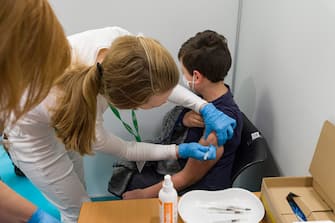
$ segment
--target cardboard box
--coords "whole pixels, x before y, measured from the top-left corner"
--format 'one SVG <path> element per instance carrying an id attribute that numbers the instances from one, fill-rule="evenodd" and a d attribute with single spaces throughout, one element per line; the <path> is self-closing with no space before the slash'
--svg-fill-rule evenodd
<path id="1" fill-rule="evenodd" d="M 287 195 L 292 192 L 299 196 L 294 199 L 295 201 L 302 210 L 309 221 L 318 220 L 335 220 L 335 163 L 335 126 L 328 121 L 326 121 L 323 126 L 316 148 L 309 170 L 312 176 L 300 177 L 280 177 L 264 178 L 262 183 L 261 194 L 261 199 L 266 211 L 266 221 L 270 223 L 289 223 L 296 222 L 297 218 L 294 214 L 286 199 Z"/>

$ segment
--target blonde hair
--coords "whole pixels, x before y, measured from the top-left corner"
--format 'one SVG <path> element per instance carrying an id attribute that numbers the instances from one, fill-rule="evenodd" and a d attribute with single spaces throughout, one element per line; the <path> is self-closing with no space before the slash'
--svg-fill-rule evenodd
<path id="1" fill-rule="evenodd" d="M 151 96 L 167 92 L 172 89 L 177 85 L 179 78 L 178 68 L 169 52 L 157 41 L 151 38 L 130 36 L 123 36 L 116 39 L 112 44 L 105 58 L 100 66 L 101 70 L 99 71 L 98 66 L 90 66 L 76 65 L 72 68 L 68 70 L 56 84 L 57 88 L 63 93 L 58 99 L 57 106 L 52 117 L 52 121 L 57 135 L 63 142 L 67 149 L 71 149 L 77 151 L 81 154 L 88 154 L 92 153 L 91 145 L 95 138 L 95 128 L 97 105 L 97 96 L 100 92 L 111 104 L 118 108 L 125 109 L 136 108 L 148 101 Z"/>
<path id="2" fill-rule="evenodd" d="M 53 84 L 55 79 L 59 77 L 70 63 L 71 54 L 69 45 L 63 30 L 47 0 L 6 0 L 1 2 L 0 13 L 0 53 L 1 57 L 0 62 L 0 133 L 5 125 L 9 124 L 9 117 L 12 112 L 15 121 L 23 114 L 39 103 L 45 98 Z M 25 95 L 25 101 L 21 101 L 22 95 Z"/>

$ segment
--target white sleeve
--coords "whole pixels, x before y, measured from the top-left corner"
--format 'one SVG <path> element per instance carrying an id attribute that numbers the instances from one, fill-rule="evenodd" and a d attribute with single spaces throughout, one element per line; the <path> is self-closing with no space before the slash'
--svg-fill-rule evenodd
<path id="1" fill-rule="evenodd" d="M 96 127 L 96 140 L 93 146 L 93 150 L 104 152 L 133 161 L 138 161 L 161 160 L 173 160 L 177 159 L 176 154 L 176 145 L 163 145 L 147 143 L 137 142 L 131 142 L 125 141 L 107 131 L 103 126 L 103 111 L 107 106 L 101 104 L 102 100 L 98 100 L 98 107 Z"/>
<path id="2" fill-rule="evenodd" d="M 184 87 L 178 84 L 173 90 L 169 98 L 169 101 L 178 105 L 180 105 L 184 107 L 189 108 L 199 113 L 200 113 L 200 109 L 202 105 L 207 103 L 207 101 L 206 101 L 195 94 Z"/>
<path id="3" fill-rule="evenodd" d="M 116 26 L 112 27 L 108 27 L 97 29 L 89 30 L 79 33 L 68 36 L 68 40 L 71 46 L 72 50 L 72 63 L 83 63 L 88 65 L 92 65 L 95 63 L 99 50 L 103 48 L 109 48 L 115 39 L 121 36 L 127 35 L 131 35 L 131 33 L 124 29 Z"/>

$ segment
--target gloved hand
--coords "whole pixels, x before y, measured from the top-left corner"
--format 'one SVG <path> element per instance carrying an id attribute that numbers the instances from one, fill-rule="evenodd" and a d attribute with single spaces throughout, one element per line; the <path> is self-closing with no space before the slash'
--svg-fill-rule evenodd
<path id="1" fill-rule="evenodd" d="M 28 223 L 61 223 L 61 222 L 45 212 L 39 208 L 33 213 L 33 215 L 31 217 L 28 221 Z"/>
<path id="2" fill-rule="evenodd" d="M 178 153 L 179 157 L 184 158 L 193 158 L 199 160 L 212 160 L 216 158 L 216 147 L 212 146 L 214 145 L 204 146 L 198 143 L 183 143 L 178 145 Z"/>
<path id="3" fill-rule="evenodd" d="M 234 131 L 233 129 L 236 127 L 236 121 L 217 109 L 212 103 L 207 103 L 200 111 L 205 123 L 205 139 L 207 139 L 208 135 L 213 131 L 215 131 L 217 136 L 218 142 L 218 146 L 220 146 L 224 145 L 227 140 L 232 138 Z"/>

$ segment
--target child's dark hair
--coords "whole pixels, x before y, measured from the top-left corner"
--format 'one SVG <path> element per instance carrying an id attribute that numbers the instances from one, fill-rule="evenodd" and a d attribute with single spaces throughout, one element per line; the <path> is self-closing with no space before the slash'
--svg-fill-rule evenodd
<path id="1" fill-rule="evenodd" d="M 218 82 L 224 80 L 231 66 L 232 61 L 230 53 L 228 47 L 226 38 L 222 35 L 210 30 L 205 30 L 207 31 L 200 32 L 186 41 L 181 47 L 178 54 L 178 58 L 183 64 L 187 71 L 192 75 L 193 71 L 197 70 L 203 74 L 206 78 L 213 82 Z"/>

